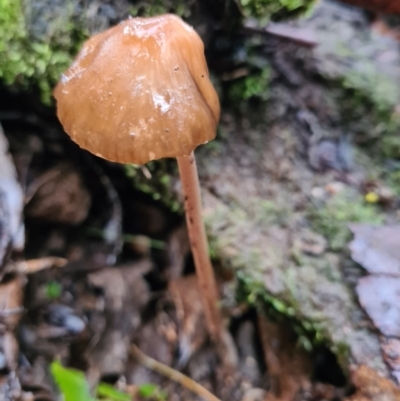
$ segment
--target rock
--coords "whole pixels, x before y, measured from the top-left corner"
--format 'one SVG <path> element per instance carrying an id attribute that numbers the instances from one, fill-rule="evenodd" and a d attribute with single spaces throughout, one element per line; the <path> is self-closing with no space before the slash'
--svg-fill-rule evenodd
<path id="1" fill-rule="evenodd" d="M 387 275 L 374 275 L 366 277 L 360 279 L 356 289 L 361 304 L 382 334 L 389 337 L 394 336 L 400 338 L 400 277 L 395 277 Z"/>
<path id="2" fill-rule="evenodd" d="M 399 101 L 399 86 L 392 83 L 400 81 L 400 54 L 397 43 L 392 39 L 370 32 L 369 24 L 362 12 L 344 7 L 337 3 L 322 1 L 315 11 L 308 19 L 298 21 L 293 25 L 314 30 L 320 46 L 306 50 L 287 43 L 277 47 L 275 51 L 288 52 L 285 59 L 300 74 L 316 74 L 323 80 L 311 87 L 308 81 L 296 89 L 279 81 L 271 82 L 269 104 L 247 109 L 245 114 L 235 118 L 222 114 L 221 132 L 225 134 L 219 138 L 218 147 L 201 146 L 197 152 L 204 207 L 204 215 L 213 253 L 217 255 L 223 266 L 236 272 L 249 291 L 249 297 L 257 297 L 263 287 L 267 298 L 282 313 L 310 323 L 332 347 L 344 367 L 351 361 L 368 365 L 386 375 L 390 375 L 383 359 L 378 334 L 365 328 L 365 318 L 354 296 L 354 289 L 346 282 L 341 265 L 346 255 L 331 259 L 326 251 L 316 256 L 304 254 L 293 260 L 291 250 L 307 223 L 303 216 L 319 202 L 324 202 L 324 198 L 311 201 L 313 188 L 324 188 L 333 181 L 333 172 L 315 173 L 306 165 L 307 152 L 300 158 L 297 149 L 302 149 L 298 129 L 289 120 L 305 109 L 312 109 L 322 129 L 322 137 L 337 138 L 343 135 L 342 126 L 338 131 L 328 121 L 345 124 L 350 131 L 345 135 L 361 131 L 366 132 L 377 125 L 364 114 L 366 119 L 342 115 L 343 96 L 333 97 L 332 84 L 336 85 L 335 93 L 341 92 L 338 82 L 346 82 L 345 87 L 363 94 L 375 104 L 390 110 Z M 354 172 L 337 174 L 336 179 L 345 182 L 343 192 L 349 191 L 349 183 L 353 182 L 352 176 L 361 178 L 363 173 L 359 166 L 353 166 Z M 270 107 L 283 102 L 288 105 L 286 113 L 267 121 L 262 118 Z M 280 69 L 274 69 L 272 75 L 280 76 Z M 388 53 L 393 54 L 389 61 L 383 61 Z"/>

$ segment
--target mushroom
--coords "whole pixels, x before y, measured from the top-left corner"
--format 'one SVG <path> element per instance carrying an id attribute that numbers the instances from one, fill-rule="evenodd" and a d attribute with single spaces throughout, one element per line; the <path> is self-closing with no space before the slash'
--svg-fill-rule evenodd
<path id="1" fill-rule="evenodd" d="M 174 15 L 163 15 L 149 18 L 131 18 L 109 29 L 90 38 L 85 44 L 70 67 L 62 76 L 54 92 L 57 103 L 57 114 L 65 130 L 78 145 L 98 156 L 114 162 L 140 164 L 166 157 L 177 157 L 183 191 L 188 232 L 204 306 L 208 330 L 214 340 L 220 340 L 222 327 L 218 305 L 218 291 L 208 252 L 208 246 L 201 214 L 201 203 L 198 176 L 193 150 L 199 145 L 214 139 L 220 114 L 220 107 L 218 97 L 210 81 L 202 41 L 193 28 Z"/>

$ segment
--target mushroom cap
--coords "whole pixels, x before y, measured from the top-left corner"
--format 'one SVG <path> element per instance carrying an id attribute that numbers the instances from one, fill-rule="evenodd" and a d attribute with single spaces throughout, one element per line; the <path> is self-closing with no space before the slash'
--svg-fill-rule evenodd
<path id="1" fill-rule="evenodd" d="M 199 145 L 207 142 L 215 137 L 220 111 L 218 96 L 210 81 L 202 42 L 196 31 L 173 14 L 148 18 L 131 18 L 87 40 L 71 66 L 62 76 L 54 92 L 57 103 L 57 114 L 65 130 L 78 145 L 107 160 L 123 163 L 143 164 L 155 159 L 188 155 Z"/>

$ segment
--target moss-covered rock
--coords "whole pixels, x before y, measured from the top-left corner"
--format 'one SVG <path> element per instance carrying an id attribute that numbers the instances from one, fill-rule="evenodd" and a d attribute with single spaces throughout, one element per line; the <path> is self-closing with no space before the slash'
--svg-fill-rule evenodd
<path id="1" fill-rule="evenodd" d="M 348 222 L 359 222 L 371 224 L 381 224 L 384 220 L 384 215 L 375 205 L 369 204 L 361 195 L 354 191 L 344 191 L 328 198 L 320 207 L 312 204 L 309 208 L 309 218 L 314 230 L 325 236 L 328 240 L 330 249 L 337 251 L 342 251 L 351 239 L 351 233 L 347 226 Z"/>
<path id="2" fill-rule="evenodd" d="M 259 20 L 261 25 L 265 25 L 270 20 L 284 17 L 287 18 L 302 15 L 309 11 L 316 1 L 317 0 L 236 0 L 244 15 L 248 17 L 254 17 Z"/>
<path id="3" fill-rule="evenodd" d="M 51 89 L 58 80 L 61 73 L 70 63 L 72 56 L 76 51 L 81 41 L 86 35 L 87 31 L 75 21 L 75 14 L 72 3 L 66 2 L 59 9 L 59 13 L 42 31 L 29 25 L 29 19 L 34 12 L 34 2 L 19 0 L 0 0 L 0 79 L 7 85 L 11 85 L 16 88 L 23 89 L 33 86 L 40 89 L 42 99 L 45 103 L 49 103 L 51 96 Z"/>
<path id="4" fill-rule="evenodd" d="M 378 336 L 364 326 L 367 320 L 356 300 L 352 283 L 347 280 L 346 269 L 357 270 L 346 252 L 346 245 L 350 238 L 347 224 L 352 221 L 383 223 L 385 219 L 384 211 L 366 201 L 359 189 L 360 178 L 381 177 L 382 146 L 396 131 L 396 107 L 399 98 L 400 56 L 397 43 L 391 39 L 372 34 L 363 14 L 324 2 L 309 19 L 297 22 L 298 26 L 314 29 L 321 44 L 311 51 L 288 45 L 277 47 L 282 64 L 272 64 L 268 102 L 250 106 L 240 118 L 223 115 L 221 145 L 212 149 L 199 149 L 206 223 L 211 242 L 212 255 L 217 255 L 223 265 L 235 271 L 249 302 L 261 302 L 299 323 L 314 336 L 315 341 L 323 340 L 338 355 L 343 367 L 353 361 L 371 366 L 387 374 L 387 369 L 382 358 Z M 313 171 L 308 164 L 306 147 L 316 138 L 333 140 L 349 134 L 357 139 L 355 182 L 330 186 L 340 176 L 346 180 L 344 173 Z M 315 124 L 307 131 L 299 134 L 298 112 L 304 110 L 315 116 Z M 328 245 L 309 246 L 309 237 L 322 236 Z M 288 77 L 293 69 L 299 78 L 292 86 Z M 382 56 L 391 51 L 390 63 Z M 371 151 L 367 144 L 374 144 Z"/>

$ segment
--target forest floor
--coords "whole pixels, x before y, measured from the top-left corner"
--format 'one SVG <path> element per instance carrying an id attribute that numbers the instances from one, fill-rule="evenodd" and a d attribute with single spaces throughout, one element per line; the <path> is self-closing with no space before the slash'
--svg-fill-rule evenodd
<path id="1" fill-rule="evenodd" d="M 222 293 L 221 309 L 229 332 L 227 360 L 221 361 L 207 331 L 185 225 L 176 166 L 169 160 L 141 167 L 112 164 L 85 153 L 68 139 L 57 121 L 54 108 L 43 107 L 23 93 L 0 89 L 0 232 L 0 400 L 56 400 L 60 388 L 69 401 L 92 401 L 67 392 L 85 383 L 99 399 L 118 400 L 136 399 L 177 400 L 214 399 L 204 388 L 222 400 L 265 401 L 400 401 L 400 142 L 398 138 L 400 94 L 400 55 L 397 22 L 365 14 L 360 10 L 322 1 L 312 15 L 289 24 L 275 24 L 268 33 L 248 21 L 230 42 L 223 34 L 206 48 L 209 61 L 222 101 L 222 117 L 217 139 L 198 149 L 198 161 L 210 251 Z M 86 380 L 71 370 L 64 370 L 53 361 L 60 361 L 63 366 L 85 372 Z M 152 358 L 173 369 L 162 375 Z M 190 379 L 203 387 L 194 390 Z M 121 391 L 115 394 L 104 383 Z"/>

